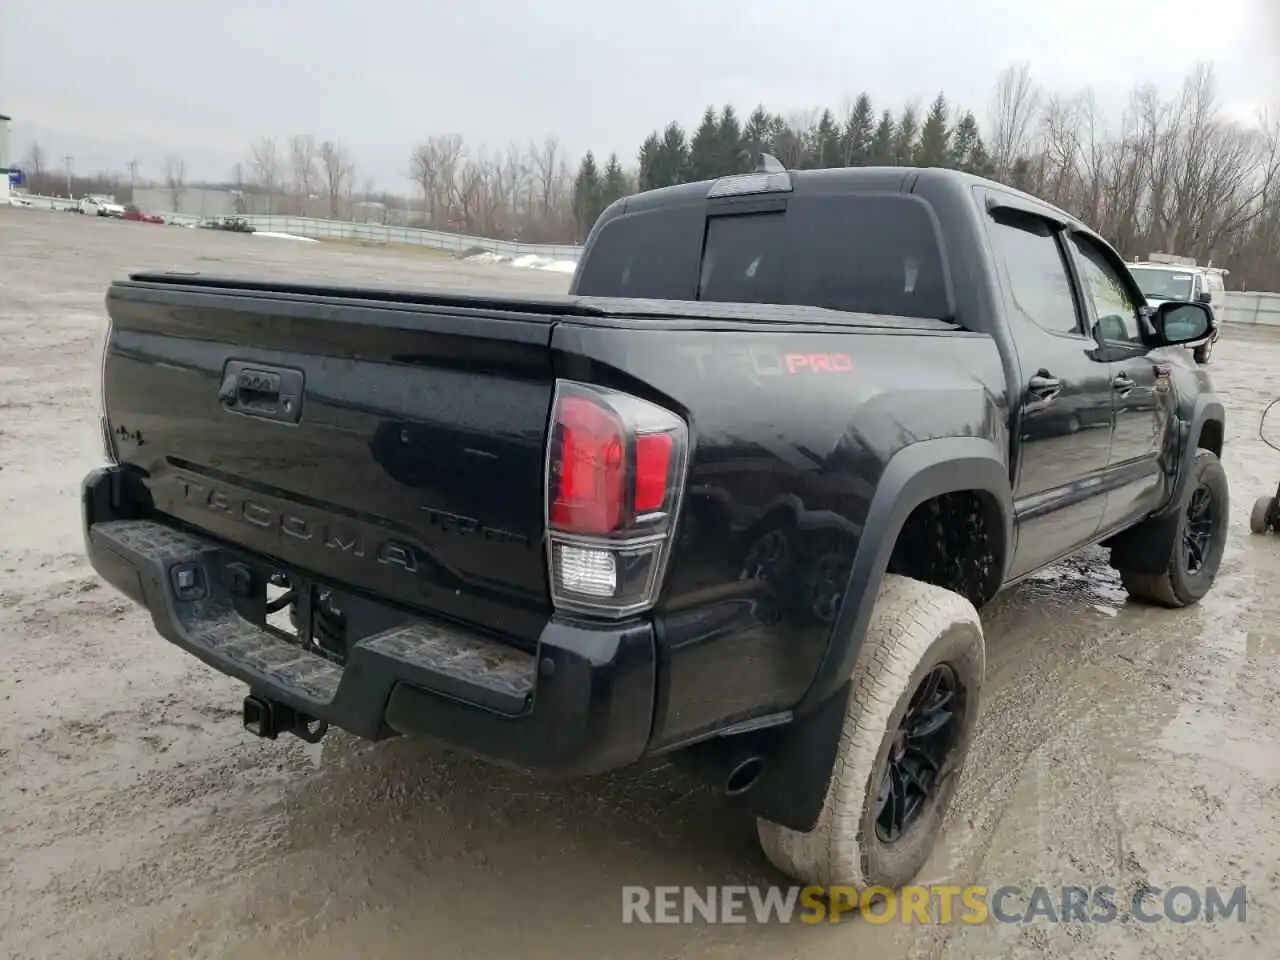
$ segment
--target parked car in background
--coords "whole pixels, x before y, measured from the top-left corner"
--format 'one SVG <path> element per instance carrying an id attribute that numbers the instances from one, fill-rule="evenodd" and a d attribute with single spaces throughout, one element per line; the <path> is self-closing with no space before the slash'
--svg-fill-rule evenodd
<path id="1" fill-rule="evenodd" d="M 1225 315 L 1225 269 L 1199 266 L 1193 262 L 1136 261 L 1130 265 L 1130 269 L 1149 305 L 1154 307 L 1171 300 L 1199 302 L 1209 306 L 1214 315 L 1215 324 L 1211 335 L 1204 342 L 1193 345 L 1193 355 L 1197 363 L 1205 366 L 1210 362 Z"/>
<path id="2" fill-rule="evenodd" d="M 76 208 L 80 214 L 121 218 L 125 217 L 125 208 L 109 198 L 100 196 L 86 196 L 81 199 Z"/>
<path id="3" fill-rule="evenodd" d="M 157 214 L 151 214 L 145 213 L 135 206 L 131 204 L 126 206 L 125 211 L 123 215 L 124 219 L 134 221 L 147 223 L 162 224 L 166 222 L 164 218 Z"/>

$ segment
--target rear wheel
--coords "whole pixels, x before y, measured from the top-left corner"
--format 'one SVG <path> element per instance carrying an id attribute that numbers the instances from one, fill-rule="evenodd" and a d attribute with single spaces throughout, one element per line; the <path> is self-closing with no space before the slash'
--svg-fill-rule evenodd
<path id="1" fill-rule="evenodd" d="M 1218 458 L 1212 451 L 1201 449 L 1196 451 L 1190 488 L 1180 509 L 1169 517 L 1148 520 L 1131 532 L 1143 545 L 1150 543 L 1150 551 L 1161 551 L 1163 571 L 1154 574 L 1117 565 L 1124 587 L 1134 598 L 1169 607 L 1185 607 L 1197 603 L 1212 587 L 1224 553 L 1229 515 L 1229 494 L 1226 474 Z"/>
<path id="2" fill-rule="evenodd" d="M 952 800 L 974 731 L 985 666 L 984 640 L 978 613 L 968 600 L 942 588 L 900 576 L 885 575 L 856 666 L 836 759 L 819 819 L 809 831 L 798 831 L 761 819 L 757 830 L 764 853 L 776 867 L 801 883 L 821 885 L 884 886 L 895 890 L 911 881 L 927 861 Z"/>

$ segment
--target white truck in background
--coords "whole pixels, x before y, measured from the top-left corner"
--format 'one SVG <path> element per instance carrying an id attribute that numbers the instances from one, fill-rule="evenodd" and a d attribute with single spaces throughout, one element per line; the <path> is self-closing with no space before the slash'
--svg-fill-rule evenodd
<path id="1" fill-rule="evenodd" d="M 1229 273 L 1226 269 L 1200 265 L 1192 258 L 1154 252 L 1144 261 L 1134 260 L 1129 267 L 1148 304 L 1153 307 L 1170 300 L 1193 301 L 1209 305 L 1216 321 L 1211 336 L 1192 346 L 1194 358 L 1198 364 L 1207 365 L 1211 360 L 1225 317 L 1225 276 Z"/>

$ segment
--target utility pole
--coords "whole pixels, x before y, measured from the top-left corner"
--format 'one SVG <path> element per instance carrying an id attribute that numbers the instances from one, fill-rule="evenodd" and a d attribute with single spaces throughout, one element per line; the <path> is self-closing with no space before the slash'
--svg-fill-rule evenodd
<path id="1" fill-rule="evenodd" d="M 68 199 L 72 199 L 72 170 L 74 157 L 68 155 L 64 155 L 64 160 L 66 168 L 67 186 L 67 195 Z"/>
<path id="2" fill-rule="evenodd" d="M 132 203 L 136 180 L 136 175 L 139 161 L 134 159 L 126 163 L 130 173 L 130 200 Z"/>

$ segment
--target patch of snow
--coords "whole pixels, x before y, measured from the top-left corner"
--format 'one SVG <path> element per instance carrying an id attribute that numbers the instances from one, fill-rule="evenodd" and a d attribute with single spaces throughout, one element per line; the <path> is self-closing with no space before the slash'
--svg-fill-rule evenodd
<path id="1" fill-rule="evenodd" d="M 253 235 L 256 236 L 273 238 L 293 240 L 305 242 L 320 242 L 313 238 L 305 237 L 281 232 L 263 231 L 255 231 Z"/>
<path id="2" fill-rule="evenodd" d="M 527 254 L 513 258 L 510 262 L 513 267 L 528 269 L 533 268 L 539 268 L 543 263 L 548 262 L 548 259 L 534 254 Z"/>
<path id="3" fill-rule="evenodd" d="M 574 273 L 577 267 L 577 261 L 569 260 L 557 260 L 535 254 L 528 254 L 512 257 L 490 251 L 486 251 L 465 257 L 466 262 L 487 263 L 503 263 L 513 267 L 524 269 L 534 269 L 569 274 Z"/>

